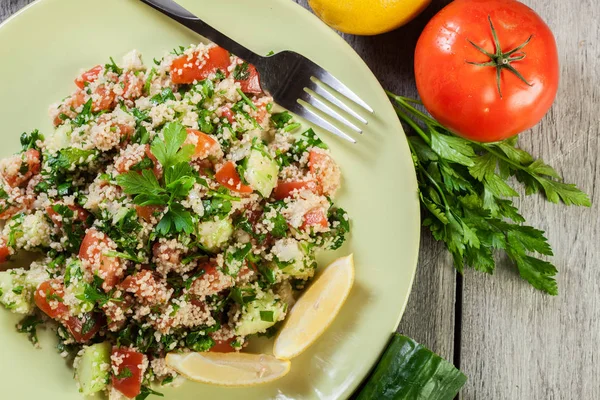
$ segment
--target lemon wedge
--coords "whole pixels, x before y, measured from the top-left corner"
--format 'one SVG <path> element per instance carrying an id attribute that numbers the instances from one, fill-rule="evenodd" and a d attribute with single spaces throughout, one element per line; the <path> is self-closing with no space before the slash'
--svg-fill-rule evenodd
<path id="1" fill-rule="evenodd" d="M 283 327 L 275 340 L 273 354 L 279 359 L 288 360 L 300 354 L 314 342 L 328 327 L 336 317 L 348 296 L 353 285 L 354 279 L 354 268 L 353 255 L 338 259 L 329 265 L 305 292 L 295 304 L 289 314 Z"/>
<path id="2" fill-rule="evenodd" d="M 238 353 L 234 352 L 226 353 L 209 352 L 201 353 L 192 352 L 190 353 L 168 353 L 166 359 L 166 364 L 188 379 L 199 382 L 223 386 L 253 386 L 273 381 L 284 376 L 289 372 L 291 365 L 289 361 L 281 360 L 269 355 L 260 354 Z"/>

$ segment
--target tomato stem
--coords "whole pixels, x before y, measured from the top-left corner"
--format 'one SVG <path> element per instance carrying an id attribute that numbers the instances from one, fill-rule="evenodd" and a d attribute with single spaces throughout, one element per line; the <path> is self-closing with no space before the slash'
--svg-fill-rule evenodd
<path id="1" fill-rule="evenodd" d="M 530 35 L 528 39 L 520 45 L 513 49 L 507 52 L 503 52 L 497 33 L 490 16 L 488 14 L 488 19 L 494 40 L 495 52 L 491 53 L 487 51 L 472 41 L 468 40 L 470 44 L 476 48 L 476 49 L 491 59 L 487 62 L 479 62 L 465 61 L 470 64 L 482 67 L 492 67 L 496 68 L 496 74 L 497 86 L 500 97 L 502 98 L 501 81 L 502 70 L 506 69 L 513 73 L 523 82 L 529 86 L 534 86 L 526 80 L 520 72 L 513 67 L 511 63 L 522 60 L 526 57 L 526 53 L 521 50 L 530 42 L 534 35 Z"/>

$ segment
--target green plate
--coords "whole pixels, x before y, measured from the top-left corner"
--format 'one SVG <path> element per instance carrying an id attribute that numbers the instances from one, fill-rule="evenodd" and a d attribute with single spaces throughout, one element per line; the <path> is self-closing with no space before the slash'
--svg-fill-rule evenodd
<path id="1" fill-rule="evenodd" d="M 419 240 L 419 208 L 415 173 L 402 128 L 378 81 L 360 58 L 338 35 L 301 7 L 288 0 L 181 0 L 182 4 L 216 28 L 261 54 L 286 49 L 294 50 L 314 60 L 347 84 L 376 110 L 355 146 L 323 133 L 342 169 L 344 182 L 338 201 L 351 215 L 353 227 L 351 239 L 339 252 L 323 254 L 319 260 L 321 266 L 339 256 L 354 252 L 356 265 L 356 284 L 341 313 L 324 335 L 305 353 L 293 360 L 291 372 L 285 377 L 268 385 L 248 388 L 223 388 L 188 382 L 181 387 L 162 390 L 168 399 L 328 399 L 347 398 L 373 366 L 399 321 L 408 298 L 416 265 Z M 201 41 L 200 37 L 135 0 L 39 0 L 0 27 L 0 114 L 2 142 L 0 156 L 5 157 L 18 150 L 19 133 L 37 128 L 44 132 L 52 132 L 51 122 L 47 114 L 48 107 L 74 90 L 73 79 L 81 69 L 105 62 L 113 55 L 116 60 L 134 47 L 144 53 L 146 64 L 174 47 Z M 80 399 L 70 370 L 55 350 L 52 335 L 41 335 L 42 349 L 34 349 L 24 335 L 16 333 L 14 326 L 19 318 L 0 310 L 0 374 L 2 385 L 0 398 L 60 400 Z M 270 351 L 271 342 L 263 340 L 253 344 L 254 348 Z"/>

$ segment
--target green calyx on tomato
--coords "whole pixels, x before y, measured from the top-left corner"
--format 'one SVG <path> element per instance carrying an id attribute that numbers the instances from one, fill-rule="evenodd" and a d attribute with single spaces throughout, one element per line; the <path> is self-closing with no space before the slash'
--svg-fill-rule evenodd
<path id="1" fill-rule="evenodd" d="M 484 67 L 496 67 L 496 76 L 498 91 L 502 99 L 501 80 L 502 69 L 506 69 L 514 74 L 523 82 L 529 86 L 533 86 L 522 75 L 519 71 L 514 68 L 511 63 L 522 60 L 526 57 L 526 53 L 521 51 L 531 40 L 534 35 L 530 35 L 528 39 L 520 45 L 513 49 L 507 52 L 503 52 L 497 33 L 492 21 L 491 16 L 488 15 L 488 19 L 494 40 L 495 48 L 495 53 L 493 54 L 487 51 L 472 41 L 468 40 L 471 45 L 490 58 L 490 62 L 477 62 L 467 61 L 468 64 Z"/>

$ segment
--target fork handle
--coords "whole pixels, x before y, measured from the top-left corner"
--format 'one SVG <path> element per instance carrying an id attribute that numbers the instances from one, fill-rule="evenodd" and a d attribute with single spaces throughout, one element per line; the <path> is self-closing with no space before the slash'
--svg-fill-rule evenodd
<path id="1" fill-rule="evenodd" d="M 258 63 L 262 57 L 243 46 L 212 27 L 190 12 L 172 0 L 140 0 L 143 2 L 180 23 L 185 26 L 248 62 L 254 64 Z"/>

